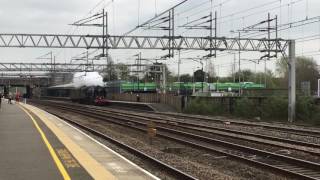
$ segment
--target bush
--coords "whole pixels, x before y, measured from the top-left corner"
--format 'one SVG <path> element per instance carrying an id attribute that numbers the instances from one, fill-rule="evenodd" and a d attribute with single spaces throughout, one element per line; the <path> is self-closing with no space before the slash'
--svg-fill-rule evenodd
<path id="1" fill-rule="evenodd" d="M 236 100 L 234 110 L 234 115 L 241 117 L 250 118 L 256 117 L 259 116 L 260 112 L 260 110 L 258 106 L 251 100 L 247 98 L 241 98 Z"/>
<path id="2" fill-rule="evenodd" d="M 313 114 L 312 115 L 311 123 L 315 125 L 320 126 L 320 109 L 319 105 L 317 106 L 315 105 Z"/>
<path id="3" fill-rule="evenodd" d="M 196 98 L 196 99 L 191 100 L 191 102 L 189 103 L 184 111 L 186 113 L 194 114 L 207 115 L 219 115 L 223 114 L 223 110 L 222 106 L 219 106 L 219 104 L 211 102 L 207 102 L 207 101 L 200 98 Z"/>
<path id="4" fill-rule="evenodd" d="M 315 110 L 315 105 L 313 99 L 310 97 L 299 97 L 297 98 L 296 111 L 296 116 L 298 120 L 302 120 L 303 121 L 308 120 L 306 121 L 312 120 L 314 114 L 316 109 Z"/>
<path id="5" fill-rule="evenodd" d="M 288 102 L 287 98 L 279 97 L 271 97 L 267 99 L 266 99 L 261 108 L 262 110 L 262 118 L 266 119 L 279 120 L 287 120 L 288 114 Z"/>
<path id="6" fill-rule="evenodd" d="M 320 106 L 316 104 L 312 97 L 298 97 L 297 100 L 296 111 L 297 115 L 296 113 L 297 120 L 302 121 L 300 122 L 307 123 L 316 125 L 320 125 Z"/>
<path id="7" fill-rule="evenodd" d="M 240 98 L 235 101 L 234 107 L 234 111 L 233 115 L 240 117 L 247 118 L 253 118 L 258 116 L 266 120 L 287 121 L 288 115 L 288 99 L 285 97 L 269 97 L 263 101 L 263 105 L 258 105 L 253 99 L 245 98 Z M 298 97 L 296 107 L 296 117 L 300 122 L 312 124 L 316 125 L 320 125 L 320 106 L 315 104 L 313 99 L 310 97 Z M 196 114 L 203 115 L 231 115 L 226 112 L 227 108 L 223 106 L 223 104 L 219 102 L 211 102 L 204 98 L 195 98 L 189 103 L 184 111 L 186 113 Z"/>

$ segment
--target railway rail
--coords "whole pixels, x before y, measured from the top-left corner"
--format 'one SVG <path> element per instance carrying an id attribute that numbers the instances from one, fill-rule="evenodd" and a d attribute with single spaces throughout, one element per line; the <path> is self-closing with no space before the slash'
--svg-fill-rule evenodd
<path id="1" fill-rule="evenodd" d="M 258 149 L 224 141 L 199 135 L 170 128 L 161 126 L 156 129 L 160 131 L 157 136 L 188 145 L 196 148 L 230 157 L 257 167 L 266 168 L 272 171 L 301 179 L 320 179 L 320 164 L 300 159 Z M 65 110 L 93 118 L 109 122 L 130 128 L 145 132 L 145 127 L 147 124 L 145 117 L 133 117 L 132 115 L 125 115 L 115 114 L 111 115 L 110 111 L 103 110 L 95 108 L 81 108 L 81 110 L 75 106 L 81 107 L 78 104 L 73 107 L 57 103 L 58 104 L 53 103 L 47 104 L 42 102 L 42 104 L 63 110 Z M 316 144 L 312 144 L 311 146 L 316 146 Z M 302 144 L 306 146 L 310 144 Z M 142 118 L 145 122 L 141 121 Z M 140 121 L 136 119 L 140 118 Z M 167 120 L 161 120 L 165 122 Z"/>
<path id="2" fill-rule="evenodd" d="M 291 135 L 305 136 L 317 138 L 320 138 L 320 129 L 316 130 L 314 130 L 310 129 L 310 126 L 306 126 L 300 125 L 298 126 L 303 128 L 289 127 L 284 127 L 286 126 L 290 126 L 289 124 L 281 123 L 277 123 L 277 125 L 267 124 L 258 123 L 247 121 L 241 121 L 229 120 L 217 118 L 194 115 L 187 114 L 189 115 L 187 115 L 178 113 L 162 112 L 154 112 L 150 113 L 150 111 L 126 108 L 122 108 L 122 112 L 126 112 L 127 115 L 129 110 L 139 112 L 141 113 L 130 113 L 133 114 L 138 115 L 144 113 L 149 113 L 147 117 L 158 118 L 162 118 L 160 117 L 166 118 L 171 117 L 169 118 L 185 119 L 185 121 L 191 120 L 195 120 L 200 121 L 212 123 L 219 123 L 219 124 L 228 122 L 234 125 L 237 125 L 247 127 L 253 127 L 262 128 L 266 130 L 278 131 L 281 132 L 290 132 Z M 96 109 L 100 109 L 102 108 L 96 107 L 90 107 Z M 120 111 L 121 113 L 121 110 L 117 110 Z M 306 128 L 308 129 L 303 129 Z"/>
<path id="3" fill-rule="evenodd" d="M 175 119 L 169 118 L 169 120 L 163 120 L 169 117 L 160 117 L 152 116 L 153 113 L 148 113 L 148 115 L 143 115 L 140 113 L 134 113 L 125 111 L 121 111 L 109 109 L 99 109 L 92 107 L 86 107 L 97 111 L 106 112 L 110 114 L 122 116 L 127 117 L 133 117 L 148 120 L 152 119 L 154 121 L 158 123 L 166 124 L 170 123 L 172 126 L 176 126 L 187 129 L 200 131 L 203 132 L 219 134 L 219 133 L 212 131 L 212 130 L 235 134 L 239 135 L 243 135 L 262 139 L 269 140 L 296 145 L 309 147 L 314 148 L 319 148 L 320 150 L 320 144 L 312 143 L 301 141 L 294 140 L 277 137 L 247 132 L 231 129 L 213 126 L 205 125 L 198 123 L 188 122 L 188 119 Z M 304 134 L 301 136 L 309 136 L 309 134 Z M 231 136 L 234 138 L 238 138 L 240 137 L 235 137 Z M 320 139 L 320 135 L 319 137 L 315 136 Z M 311 137 L 315 137 L 313 136 L 311 135 Z"/>
<path id="4" fill-rule="evenodd" d="M 145 153 L 137 149 L 123 143 L 99 131 L 77 122 L 70 119 L 64 117 L 59 114 L 55 113 L 51 113 L 63 120 L 80 128 L 91 133 L 96 136 L 105 140 L 127 151 L 145 161 L 147 161 L 151 163 L 155 166 L 162 170 L 164 170 L 173 177 L 177 178 L 178 179 L 193 180 L 197 180 L 197 178 L 192 176 L 177 169 L 153 157 L 152 157 Z"/>
<path id="5" fill-rule="evenodd" d="M 227 136 L 238 139 L 243 139 L 242 137 L 229 135 L 225 134 L 226 133 L 230 133 L 238 135 L 243 135 L 249 137 L 260 138 L 260 139 L 273 141 L 290 144 L 291 145 L 303 146 L 312 148 L 316 148 L 320 150 L 320 144 L 294 140 L 266 135 L 258 134 L 237 130 L 219 127 L 214 126 L 204 125 L 200 123 L 188 122 L 188 119 L 175 119 L 168 117 L 158 117 L 149 112 L 147 115 L 144 113 L 136 113 L 127 111 L 110 109 L 111 108 L 101 108 L 93 106 L 86 106 L 86 108 L 99 112 L 104 112 L 109 114 L 107 115 L 112 115 L 131 118 L 134 118 L 147 121 L 151 120 L 157 123 L 162 124 L 168 124 L 168 123 L 172 126 L 178 127 L 186 129 L 193 130 L 205 133 L 211 133 L 216 135 L 220 135 Z M 307 153 L 312 153 L 316 155 L 320 155 L 319 153 L 314 153 L 306 150 Z M 82 105 L 76 104 L 72 104 L 73 106 L 82 107 Z M 245 140 L 255 142 L 254 140 L 246 138 Z M 294 149 L 304 151 L 303 149 L 298 149 L 294 148 Z M 218 132 L 225 132 L 224 134 Z M 304 134 L 304 136 L 310 136 L 305 134 Z M 275 143 L 271 145 L 276 146 Z M 270 144 L 269 142 L 265 144 Z M 284 146 L 279 146 L 282 147 Z M 284 147 L 287 148 L 289 147 Z"/>
<path id="6" fill-rule="evenodd" d="M 319 138 L 320 138 L 320 130 L 303 129 L 299 128 L 281 127 L 282 126 L 288 126 L 288 124 L 280 123 L 276 125 L 264 124 L 251 122 L 237 121 L 233 121 L 215 118 L 199 116 L 195 115 L 186 115 L 173 113 L 169 113 L 155 112 L 155 114 L 162 115 L 164 115 L 179 118 L 190 119 L 194 119 L 211 122 L 216 122 L 220 123 L 229 122 L 235 125 L 238 125 L 250 127 L 260 127 L 266 129 L 273 130 L 286 131 L 286 132 L 290 131 L 292 134 L 308 136 Z M 298 125 L 304 128 L 311 128 L 308 126 L 304 126 Z"/>

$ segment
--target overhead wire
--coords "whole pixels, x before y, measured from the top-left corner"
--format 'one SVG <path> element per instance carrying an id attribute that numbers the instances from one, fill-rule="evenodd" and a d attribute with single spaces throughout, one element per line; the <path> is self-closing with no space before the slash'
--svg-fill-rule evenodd
<path id="1" fill-rule="evenodd" d="M 288 21 L 287 25 L 291 27 L 287 27 L 280 29 L 279 28 L 279 32 L 287 30 L 291 28 L 299 27 L 304 26 L 308 24 L 312 24 L 316 22 L 310 22 L 308 23 L 306 22 L 296 26 L 294 24 L 290 23 L 289 22 L 292 22 L 292 9 L 293 9 L 291 4 L 294 2 L 299 2 L 303 0 L 292 1 L 292 0 L 291 1 L 288 6 L 289 6 L 288 11 L 289 12 Z M 276 2 L 280 2 L 280 4 L 276 7 L 279 7 L 280 15 L 280 22 L 282 21 L 282 17 L 281 16 L 282 12 L 282 8 L 286 6 L 288 4 L 282 4 L 282 1 L 276 0 L 278 1 L 275 1 L 269 2 L 273 4 L 272 5 L 276 3 Z M 234 17 L 235 12 L 231 14 L 229 14 L 229 18 L 230 17 Z M 228 18 L 227 17 L 228 15 L 224 15 L 226 16 L 219 16 L 222 17 L 218 19 Z M 245 18 L 242 18 L 246 16 L 244 16 L 241 18 L 243 23 L 244 23 Z M 310 38 L 304 40 L 309 40 L 313 38 L 309 36 Z M 252 33 L 251 35 L 244 36 L 247 37 L 248 36 L 252 37 Z M 235 18 L 231 18 L 233 22 L 235 19 Z M 257 35 L 258 36 L 264 35 L 262 34 L 264 33 Z M 255 9 L 253 6 L 252 8 L 248 8 L 251 9 Z M 205 1 L 207 3 L 212 1 Z M 267 10 L 263 10 L 264 13 Z M 307 13 L 306 17 L 309 15 Z M 298 39 L 297 42 L 300 42 Z M 254 6 L 257 7 L 258 7 L 259 6 Z M 309 18 L 305 18 L 308 19 L 310 19 Z M 222 23 L 220 22 L 219 22 L 220 24 Z M 268 3 L 263 3 L 266 4 Z M 320 21 L 315 21 L 318 22 Z M 219 7 L 218 5 L 217 7 Z M 306 8 L 308 8 L 307 6 Z M 259 8 L 255 8 L 257 9 Z M 240 12 L 239 10 L 238 12 Z M 261 12 L 260 10 L 259 12 Z M 251 13 L 253 14 L 255 13 Z M 252 16 L 254 15 L 250 15 Z M 189 15 L 188 17 L 190 17 Z M 284 27 L 283 25 L 282 27 Z M 254 35 L 253 37 L 255 37 Z M 305 36 L 304 38 L 306 38 Z M 300 37 L 299 39 L 301 39 Z M 186 52 L 188 52 L 187 50 Z M 190 53 L 192 53 L 191 51 Z M 308 6 L 308 3 L 307 4 Z M 211 7 L 210 8 L 211 10 Z M 155 11 L 156 13 L 156 10 Z M 281 23 L 280 24 L 281 26 Z"/>
<path id="2" fill-rule="evenodd" d="M 106 0 L 102 0 L 100 1 L 94 5 L 94 7 L 90 9 L 87 13 L 85 13 L 81 19 L 87 18 L 86 17 L 94 12 L 99 6 L 105 2 L 107 1 Z M 68 29 L 67 34 L 69 34 L 74 35 L 75 33 L 79 28 L 79 26 L 73 27 L 75 26 L 70 26 L 69 31 Z M 106 5 L 104 5 L 102 9 L 106 8 L 107 7 L 112 3 L 113 3 L 114 0 L 109 0 L 107 4 L 106 2 Z M 65 49 L 62 49 L 56 53 L 56 56 L 60 55 L 64 50 L 65 52 Z M 73 29 L 72 33 L 69 32 Z"/>
<path id="3" fill-rule="evenodd" d="M 305 22 L 298 25 L 294 25 L 294 23 L 292 23 L 292 4 L 296 3 L 298 1 L 292 1 L 286 5 L 290 6 L 289 7 L 289 10 L 288 23 L 281 25 L 284 26 L 290 26 L 285 28 L 280 29 L 280 32 L 286 30 L 298 27 L 303 27 L 309 24 L 311 24 L 319 22 L 318 17 L 313 17 L 318 20 L 316 20 L 311 22 Z M 297 39 L 297 43 L 305 42 L 307 41 L 316 40 L 320 39 L 318 36 L 318 35 L 311 35 L 313 36 L 308 36 L 300 38 Z M 280 12 L 281 12 L 283 6 L 281 0 L 280 0 L 280 4 L 279 6 Z M 309 20 L 309 17 L 306 16 L 306 18 L 304 20 L 298 21 L 298 23 L 301 22 Z M 319 33 L 320 35 L 320 26 L 319 27 Z M 305 40 L 300 40 L 300 39 L 304 39 Z M 281 17 L 280 15 L 280 19 L 281 21 Z M 314 37 L 316 38 L 311 38 Z M 312 19 L 311 17 L 310 19 Z M 320 23 L 318 24 L 320 25 Z M 227 53 L 226 55 L 228 55 Z"/>
<path id="4" fill-rule="evenodd" d="M 284 5 L 280 5 L 279 7 L 273 7 L 267 10 L 262 11 L 253 13 L 249 15 L 240 17 L 241 18 L 234 18 L 230 19 L 227 21 L 220 21 L 220 20 L 231 16 L 237 14 L 250 12 L 250 11 L 258 8 L 265 7 L 269 5 L 271 5 L 279 1 L 279 0 L 274 1 L 270 2 L 255 6 L 256 7 L 249 8 L 239 11 L 235 13 L 233 13 L 223 16 L 220 18 L 218 24 L 220 28 L 221 26 L 221 24 L 227 23 L 231 21 L 233 24 L 235 20 L 242 20 L 242 22 L 244 22 L 244 18 L 246 18 L 250 16 L 257 15 L 258 12 L 260 14 L 266 12 L 270 10 L 274 10 L 276 8 L 277 10 L 277 8 L 281 9 Z M 303 0 L 298 0 L 294 2 L 292 3 L 295 3 Z M 184 34 L 190 30 L 186 30 L 188 31 L 184 31 L 183 34 Z M 217 7 L 220 5 L 218 4 L 213 7 Z M 207 8 L 206 10 L 210 9 L 214 9 L 212 8 Z M 203 10 L 199 12 L 202 13 L 203 13 Z M 196 13 L 194 14 L 198 14 L 200 13 Z"/>
<path id="5" fill-rule="evenodd" d="M 277 2 L 279 2 L 277 1 L 279 0 L 275 1 L 263 4 L 263 5 L 252 7 L 254 8 L 248 8 L 248 10 L 252 10 L 262 6 L 265 6 L 267 4 L 271 4 Z M 242 11 L 237 12 L 237 13 L 246 12 L 248 11 L 246 10 Z M 237 14 L 235 13 L 230 14 L 232 15 L 233 14 Z M 223 16 L 226 17 L 228 16 Z M 243 19 L 243 18 L 242 17 L 242 19 Z"/>
<path id="6" fill-rule="evenodd" d="M 211 7 L 203 9 L 202 9 L 192 14 L 186 16 L 188 17 L 189 17 L 189 18 L 200 14 L 212 9 Z M 219 7 L 229 2 L 230 1 L 232 0 L 226 0 L 221 3 L 212 5 L 214 6 L 212 7 L 214 8 Z M 176 20 L 178 21 L 184 18 L 177 18 Z M 211 2 L 209 1 L 205 2 L 207 3 Z"/>
<path id="7" fill-rule="evenodd" d="M 194 5 L 190 8 L 188 8 L 188 9 L 181 12 L 175 13 L 175 15 L 180 16 L 181 16 L 181 15 L 194 10 L 204 5 L 205 5 L 211 1 L 212 0 L 205 0 L 205 1 L 200 3 L 196 5 Z"/>
<path id="8" fill-rule="evenodd" d="M 303 26 L 319 22 L 320 20 L 320 16 L 317 16 L 307 19 L 298 20 L 293 22 L 290 22 L 283 24 L 278 25 L 278 32 L 284 31 L 287 30 L 294 28 Z M 251 38 L 254 37 L 262 36 L 268 34 L 265 32 L 254 32 L 252 33 L 244 34 L 243 37 L 247 37 L 250 36 Z M 273 33 L 276 31 L 274 30 L 270 32 Z M 303 24 L 298 24 L 301 23 Z M 280 30 L 279 28 L 280 26 Z M 311 22 L 308 22 L 309 21 Z M 305 22 L 307 23 L 304 23 Z M 295 25 L 296 24 L 298 25 Z M 281 28 L 282 27 L 284 28 Z"/>
<path id="9" fill-rule="evenodd" d="M 231 20 L 235 21 L 238 20 L 243 20 L 241 19 L 246 18 L 257 15 L 267 12 L 273 11 L 277 9 L 281 9 L 279 8 L 284 7 L 290 5 L 291 3 L 287 3 L 289 4 L 286 4 L 278 6 L 272 7 L 268 9 L 263 10 L 256 12 L 246 15 L 238 17 L 239 18 L 230 19 L 223 21 L 222 21 L 218 23 L 219 25 L 222 24 L 229 22 Z M 302 2 L 304 0 L 297 0 L 292 3 L 294 3 Z"/>
<path id="10" fill-rule="evenodd" d="M 107 3 L 106 0 L 102 0 L 96 4 L 87 14 L 86 16 L 92 13 L 97 9 L 99 8 L 99 10 L 102 9 L 104 9 L 110 6 L 111 5 L 112 5 L 114 9 L 114 0 L 109 0 Z M 89 55 L 92 55 L 99 51 L 101 49 L 98 49 L 94 50 L 90 52 L 89 51 Z M 96 29 L 96 34 L 98 34 L 100 30 L 101 29 Z M 80 53 L 81 56 L 81 54 L 85 54 L 88 52 L 84 51 L 86 52 Z M 80 55 L 76 55 L 75 57 L 79 56 Z M 98 7 L 102 6 L 101 7 L 101 8 Z M 105 3 L 104 5 L 102 4 Z"/>

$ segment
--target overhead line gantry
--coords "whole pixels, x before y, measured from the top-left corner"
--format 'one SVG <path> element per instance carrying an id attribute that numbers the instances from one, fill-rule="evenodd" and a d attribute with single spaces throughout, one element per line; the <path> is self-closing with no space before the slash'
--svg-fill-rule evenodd
<path id="1" fill-rule="evenodd" d="M 238 38 L 216 37 L 194 37 L 174 36 L 172 39 L 174 46 L 170 45 L 170 41 L 168 36 L 126 36 L 108 35 L 107 39 L 109 49 L 148 49 L 167 50 L 171 48 L 177 50 L 177 49 L 184 50 L 202 50 L 207 51 L 211 50 L 224 51 L 244 51 L 273 52 L 282 53 L 284 56 L 288 46 L 288 41 L 281 39 Z M 100 35 L 88 35 L 44 34 L 0 34 L 0 47 L 23 48 L 75 48 L 98 49 L 104 48 L 103 41 L 104 37 Z M 216 44 L 211 42 L 216 41 Z"/>
<path id="2" fill-rule="evenodd" d="M 246 51 L 266 53 L 281 53 L 284 57 L 288 57 L 289 77 L 289 104 L 288 108 L 289 114 L 288 119 L 291 123 L 295 118 L 295 103 L 296 99 L 295 70 L 295 40 L 285 40 L 278 38 L 273 39 L 269 38 L 237 38 L 219 37 L 215 36 L 211 33 L 207 36 L 184 36 L 176 35 L 174 31 L 174 22 L 175 6 L 161 14 L 169 13 L 169 35 L 157 36 L 138 36 L 128 35 L 131 31 L 123 35 L 110 35 L 107 30 L 108 26 L 107 23 L 103 23 L 102 27 L 104 28 L 102 35 L 79 35 L 57 34 L 0 34 L 0 47 L 25 48 L 75 48 L 96 49 L 100 49 L 108 51 L 110 49 L 140 49 L 169 50 L 169 57 L 173 57 L 175 50 L 190 50 L 209 51 L 211 56 L 213 51 Z M 138 26 L 137 28 L 144 26 L 155 20 L 158 16 Z M 212 23 L 212 13 L 209 22 Z M 106 17 L 103 12 L 101 17 Z M 213 27 L 210 23 L 211 30 Z M 181 3 L 179 5 L 187 1 L 186 0 Z M 97 17 L 101 18 L 98 14 Z"/>

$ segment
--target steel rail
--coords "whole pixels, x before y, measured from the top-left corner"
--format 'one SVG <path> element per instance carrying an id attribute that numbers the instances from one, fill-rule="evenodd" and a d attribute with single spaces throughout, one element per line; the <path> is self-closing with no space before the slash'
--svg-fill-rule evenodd
<path id="1" fill-rule="evenodd" d="M 307 146 L 305 147 L 319 148 L 320 150 L 320 144 L 312 143 L 301 141 L 294 140 L 277 137 L 266 135 L 258 134 L 236 130 L 229 129 L 225 128 L 211 126 L 194 123 L 179 120 L 175 120 L 171 119 L 169 121 L 172 123 L 178 123 L 178 125 L 173 124 L 171 125 L 184 128 L 188 128 L 192 130 L 196 130 L 205 132 L 209 132 L 208 130 L 213 130 L 220 131 L 237 134 L 241 135 L 254 137 L 259 138 L 286 143 L 294 145 Z M 119 113 L 119 115 L 123 116 L 127 115 L 134 116 L 142 118 L 146 118 L 156 120 L 154 119 L 158 120 L 157 122 L 161 123 L 162 120 L 163 122 L 163 118 L 150 116 L 150 113 L 149 116 L 139 114 L 129 113 L 123 114 L 123 112 L 118 112 L 113 110 L 107 109 L 102 111 L 110 113 L 110 112 L 115 113 Z M 206 129 L 208 129 L 207 130 L 203 130 Z"/>
<path id="2" fill-rule="evenodd" d="M 294 132 L 298 134 L 296 135 L 303 135 L 298 133 L 305 133 L 305 135 L 313 135 L 311 136 L 317 135 L 316 137 L 320 138 L 320 129 L 319 131 L 315 130 L 309 130 L 311 129 L 306 130 L 302 129 L 285 127 L 281 127 L 273 125 L 262 124 L 258 124 L 253 122 L 244 122 L 232 120 L 226 120 L 214 118 L 206 117 L 201 117 L 194 115 L 187 115 L 179 114 L 167 113 L 155 112 L 155 114 L 172 116 L 173 117 L 188 119 L 194 118 L 194 119 L 207 121 L 220 122 L 222 123 L 229 122 L 232 124 L 239 125 L 255 127 L 261 127 L 263 128 L 277 130 Z M 279 122 L 279 125 L 287 125 L 285 124 L 280 124 Z"/>
<path id="3" fill-rule="evenodd" d="M 212 131 L 212 130 L 230 133 L 257 138 L 279 142 L 288 144 L 293 145 L 303 146 L 311 148 L 316 148 L 320 149 L 320 144 L 312 143 L 277 137 L 266 135 L 258 134 L 236 130 L 206 125 L 204 125 L 197 123 L 186 122 L 186 119 L 185 121 L 169 119 L 171 120 L 166 120 L 162 119 L 165 117 L 155 117 L 148 113 L 148 116 L 140 113 L 139 114 L 121 110 L 116 110 L 108 108 L 103 108 L 103 109 L 96 107 L 90 106 L 86 106 L 86 107 L 96 111 L 106 112 L 110 114 L 111 112 L 119 116 L 127 117 L 132 118 L 134 117 L 146 120 L 147 121 L 151 120 L 163 124 L 168 124 L 169 121 L 171 126 L 193 130 L 205 133 L 209 133 L 222 136 L 239 139 L 242 140 L 249 141 L 262 144 L 276 146 L 283 148 L 292 149 L 308 153 L 315 155 L 319 155 L 320 153 L 303 149 L 272 144 L 267 142 L 263 142 L 246 138 L 224 134 Z M 77 107 L 81 105 L 76 105 Z"/>
<path id="4" fill-rule="evenodd" d="M 202 125 L 198 123 L 185 122 L 187 121 L 183 117 L 184 121 L 170 119 L 169 121 L 172 123 L 178 123 L 178 125 L 172 124 L 173 126 L 177 126 L 177 127 L 181 126 L 183 128 L 188 128 L 194 130 L 199 130 L 200 132 L 200 129 L 191 128 L 194 127 L 201 128 L 209 130 L 215 130 L 220 131 L 237 134 L 241 135 L 248 136 L 270 140 L 289 144 L 294 145 L 304 146 L 314 148 L 319 148 L 320 150 L 320 144 L 312 143 L 301 141 L 294 140 L 277 137 L 266 135 L 258 134 L 236 130 L 229 129 L 225 128 L 217 127 L 206 125 Z M 162 121 L 164 121 L 163 117 L 154 117 L 149 112 L 147 117 L 147 115 L 142 115 L 140 112 L 139 114 L 126 111 L 118 110 L 103 108 L 103 109 L 95 107 L 90 107 L 88 106 L 86 107 L 94 110 L 98 110 L 110 113 L 110 112 L 115 113 L 120 113 L 116 115 L 123 116 L 131 117 L 134 116 L 140 118 L 148 118 L 145 120 L 150 120 L 152 117 L 152 121 L 157 120 L 159 120 L 156 122 L 165 124 L 167 123 Z M 288 131 L 291 131 L 291 128 L 289 128 Z M 187 127 L 187 126 L 191 126 L 192 127 Z M 303 132 L 305 132 L 304 129 Z M 204 131 L 206 130 L 201 130 Z M 313 132 L 312 130 L 311 133 Z"/>
<path id="5" fill-rule="evenodd" d="M 236 149 L 248 153 L 257 154 L 266 158 L 273 159 L 277 161 L 282 161 L 281 163 L 277 162 L 272 165 L 272 163 L 261 162 L 243 157 L 235 154 L 229 153 L 206 146 L 202 145 L 192 142 L 181 139 L 168 136 L 160 133 L 160 136 L 173 140 L 180 142 L 203 149 L 210 150 L 210 151 L 230 156 L 239 160 L 275 171 L 283 173 L 287 175 L 293 176 L 306 179 L 316 179 L 320 177 L 320 174 L 316 174 L 320 171 L 320 164 L 315 163 L 290 157 L 252 148 L 247 147 L 223 141 L 205 137 L 184 132 L 161 127 L 157 128 L 170 133 L 179 134 L 185 137 L 194 138 L 195 141 L 201 140 L 202 141 L 217 144 L 234 149 Z M 125 126 L 136 129 L 141 131 L 145 131 L 145 129 L 136 127 L 127 123 L 122 123 L 116 120 L 120 120 L 142 125 L 144 127 L 146 123 L 137 122 L 130 119 L 124 119 L 117 116 L 113 117 L 109 119 L 106 114 L 90 111 L 85 110 L 83 109 L 79 110 L 79 109 L 56 104 L 54 107 L 59 109 L 71 111 L 86 116 L 110 122 L 120 125 Z M 311 169 L 306 169 L 306 167 L 309 168 Z M 303 168 L 300 166 L 303 165 Z M 53 104 L 49 105 L 53 106 Z"/>
<path id="6" fill-rule="evenodd" d="M 174 177 L 178 179 L 191 180 L 196 180 L 198 179 L 194 177 L 175 168 L 143 152 L 123 143 L 105 134 L 87 126 L 81 124 L 72 120 L 66 118 L 56 113 L 48 112 L 69 123 L 77 126 L 84 130 L 85 130 L 91 133 L 96 136 L 108 141 L 125 150 L 142 159 L 148 161 L 163 170 L 164 169 L 168 173 Z"/>

